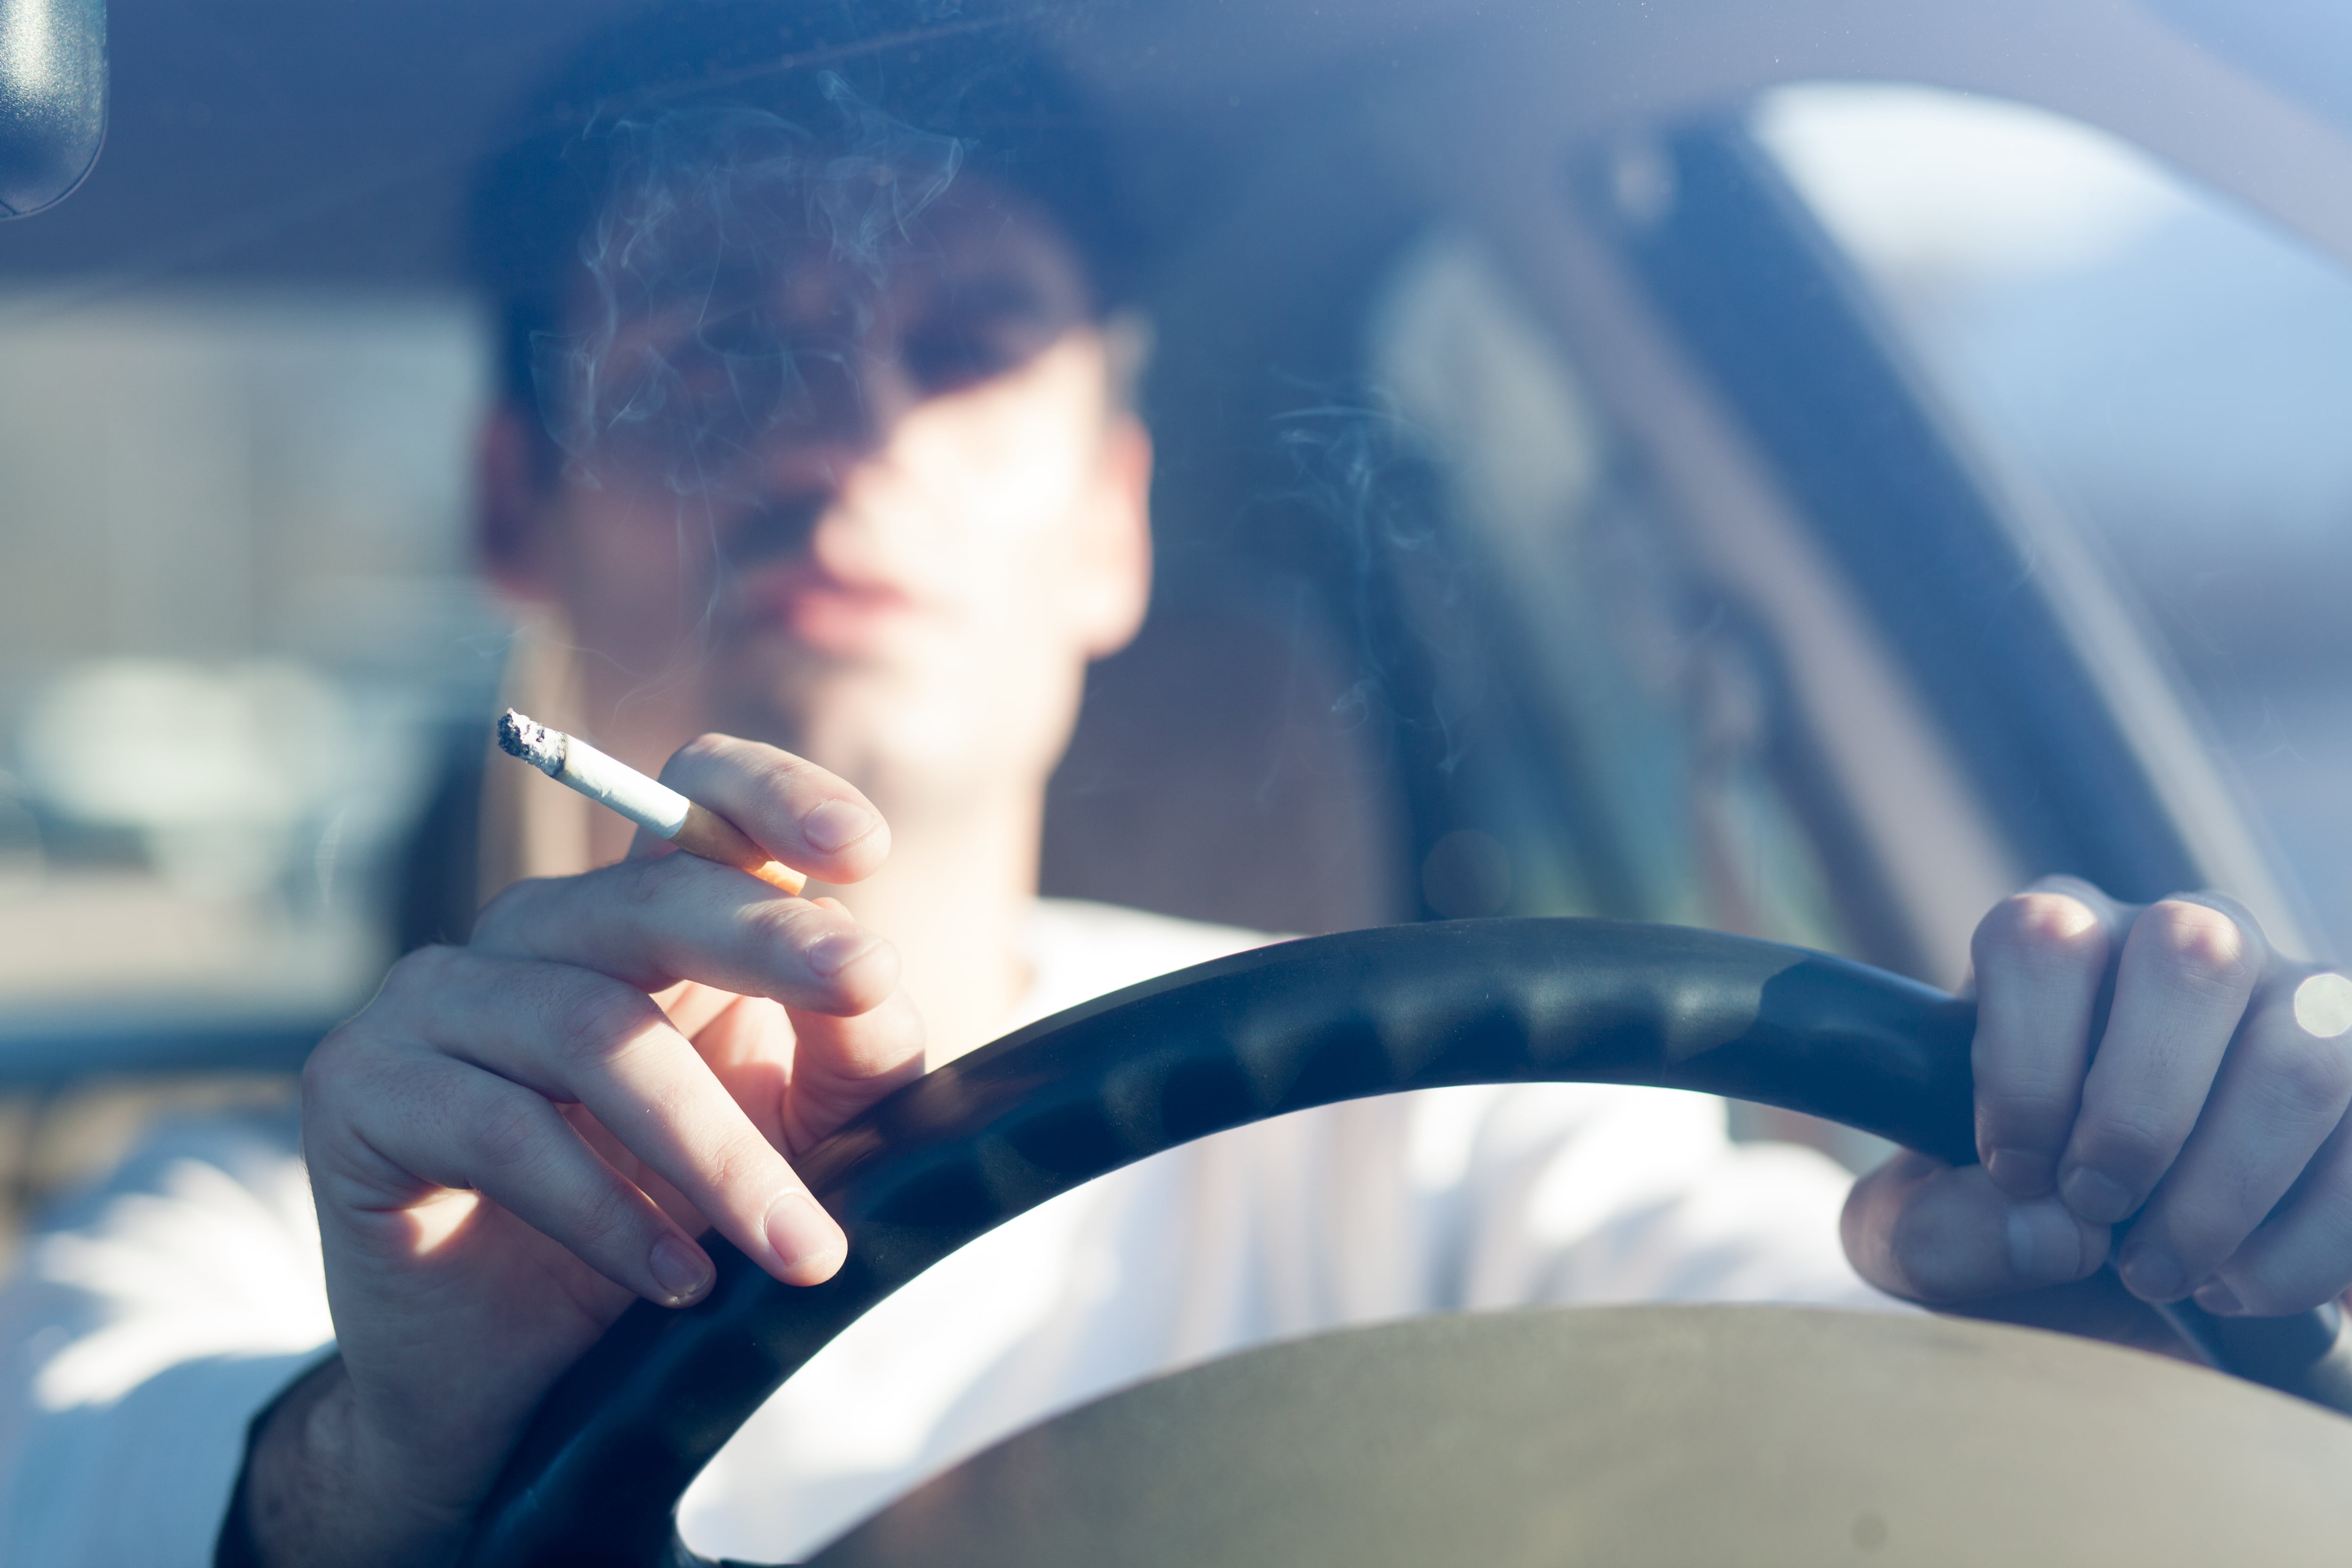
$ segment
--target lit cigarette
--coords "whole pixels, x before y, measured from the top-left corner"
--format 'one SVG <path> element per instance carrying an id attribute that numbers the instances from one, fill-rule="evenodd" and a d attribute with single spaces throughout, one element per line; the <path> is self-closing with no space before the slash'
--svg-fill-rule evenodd
<path id="1" fill-rule="evenodd" d="M 510 709 L 498 721 L 498 738 L 501 749 L 690 854 L 746 871 L 793 895 L 802 894 L 806 878 L 772 858 L 730 822 L 582 741 L 540 724 Z"/>

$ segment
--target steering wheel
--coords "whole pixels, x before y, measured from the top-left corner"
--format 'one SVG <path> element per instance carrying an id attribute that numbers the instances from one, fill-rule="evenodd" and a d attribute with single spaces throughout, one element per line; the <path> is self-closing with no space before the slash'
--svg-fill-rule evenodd
<path id="1" fill-rule="evenodd" d="M 1580 919 L 1505 919 L 1383 928 L 1279 943 L 1160 977 L 1043 1020 L 936 1070 L 882 1100 L 797 1162 L 813 1192 L 848 1233 L 848 1261 L 825 1285 L 783 1286 L 713 1237 L 718 1281 L 706 1300 L 682 1311 L 635 1304 L 549 1393 L 480 1514 L 463 1561 L 472 1567 L 704 1564 L 675 1534 L 677 1501 L 710 1458 L 781 1384 L 877 1301 L 973 1237 L 1088 1179 L 1206 1134 L 1314 1106 L 1410 1089 L 1530 1081 L 1611 1082 L 1706 1091 L 1824 1117 L 1958 1163 L 1974 1160 L 1969 1061 L 1973 1005 L 1909 980 L 1824 954 L 1698 930 Z M 2188 1305 L 2169 1316 L 2209 1363 L 2352 1414 L 2352 1347 L 2333 1308 L 2276 1320 L 2214 1319 Z"/>

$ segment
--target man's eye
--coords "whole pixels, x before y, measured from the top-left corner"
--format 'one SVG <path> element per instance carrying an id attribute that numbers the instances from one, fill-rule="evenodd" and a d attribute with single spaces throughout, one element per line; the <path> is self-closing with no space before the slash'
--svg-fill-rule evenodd
<path id="1" fill-rule="evenodd" d="M 902 348 L 910 375 L 925 389 L 940 393 L 973 384 L 1018 367 L 1046 347 L 1046 335 L 1041 324 L 1033 318 L 1015 314 L 944 322 L 909 334 Z"/>
<path id="2" fill-rule="evenodd" d="M 961 331 L 920 334 L 908 339 L 904 351 L 909 372 L 918 384 L 929 390 L 944 391 L 980 381 L 1008 368 L 1012 361 L 993 343 Z"/>

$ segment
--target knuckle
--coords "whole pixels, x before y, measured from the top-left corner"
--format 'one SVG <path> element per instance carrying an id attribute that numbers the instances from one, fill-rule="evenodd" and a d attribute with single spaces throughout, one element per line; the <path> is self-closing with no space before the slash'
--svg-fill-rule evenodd
<path id="1" fill-rule="evenodd" d="M 699 735 L 675 752 L 663 772 L 664 782 L 672 782 L 673 768 L 682 776 L 721 770 L 744 776 L 757 787 L 778 793 L 828 781 L 832 775 L 808 760 L 774 746 L 715 732 Z"/>
<path id="2" fill-rule="evenodd" d="M 306 1120 L 335 1101 L 352 1068 L 352 1058 L 362 1049 L 355 1038 L 355 1021 L 348 1021 L 329 1033 L 309 1055 L 299 1073 L 299 1088 Z"/>
<path id="3" fill-rule="evenodd" d="M 1979 1092 L 1979 1110 L 1982 1119 L 1990 1125 L 2004 1130 L 2004 1142 L 2024 1142 L 2054 1145 L 2063 1140 L 2079 1108 L 2074 1097 L 2012 1090 L 1990 1090 Z"/>
<path id="4" fill-rule="evenodd" d="M 740 768 L 749 745 L 739 738 L 706 731 L 676 750 L 666 762 L 659 775 L 662 781 L 674 786 L 681 781 L 706 776 L 716 771 Z"/>
<path id="5" fill-rule="evenodd" d="M 758 947 L 763 967 L 793 976 L 794 990 L 814 1004 L 820 997 L 839 1005 L 856 998 L 862 977 L 854 965 L 828 975 L 817 973 L 813 964 L 816 945 L 836 936 L 854 942 L 861 929 L 845 912 L 825 910 L 803 900 L 770 900 L 744 911 L 748 932 Z"/>
<path id="6" fill-rule="evenodd" d="M 1976 942 L 1980 957 L 1995 956 L 2069 968 L 2103 960 L 2106 942 L 2099 916 L 2078 899 L 2058 890 L 2032 890 L 2006 898 L 1990 911 L 1978 928 Z"/>
<path id="7" fill-rule="evenodd" d="M 2157 1202 L 2162 1212 L 2162 1228 L 2179 1259 L 2193 1269 L 2209 1268 L 2227 1258 L 2262 1218 L 2262 1205 L 2244 1186 L 2233 1184 L 2210 1191 L 2177 1194 L 2168 1190 Z"/>
<path id="8" fill-rule="evenodd" d="M 816 764 L 792 753 L 770 747 L 759 747 L 748 760 L 753 771 L 765 782 L 782 791 L 832 783 L 832 775 Z"/>
<path id="9" fill-rule="evenodd" d="M 767 900 L 746 906 L 741 914 L 746 931 L 753 941 L 775 957 L 793 959 L 816 938 L 831 929 L 836 918 L 803 900 Z"/>
<path id="10" fill-rule="evenodd" d="M 388 1034 L 395 1039 L 411 1031 L 415 1020 L 402 1021 L 404 1014 L 429 999 L 446 992 L 459 976 L 465 959 L 459 949 L 434 944 L 407 952 L 391 965 L 376 994 L 363 1008 L 329 1031 L 305 1058 L 299 1078 L 305 1106 L 329 1101 L 352 1081 L 366 1076 L 370 1066 L 384 1054 Z"/>
<path id="11" fill-rule="evenodd" d="M 2178 901 L 2213 909 L 2237 924 L 2257 950 L 2267 951 L 2267 941 L 2260 922 L 2247 906 L 2233 897 L 2209 889 L 2177 896 Z"/>
<path id="12" fill-rule="evenodd" d="M 659 906 L 670 900 L 679 889 L 703 872 L 703 865 L 693 856 L 677 851 L 635 858 L 614 868 L 617 897 L 633 909 L 642 910 Z"/>
<path id="13" fill-rule="evenodd" d="M 718 1138 L 709 1153 L 707 1170 L 715 1190 L 723 1192 L 753 1187 L 763 1191 L 775 1184 L 782 1157 L 765 1137 L 749 1125 Z"/>
<path id="14" fill-rule="evenodd" d="M 385 1002 L 406 1002 L 420 994 L 429 995 L 444 991 L 455 981 L 462 963 L 461 950 L 440 943 L 414 949 L 391 965 L 379 993 L 376 1006 Z"/>
<path id="15" fill-rule="evenodd" d="M 726 1137 L 705 1152 L 701 1174 L 714 1192 L 726 1193 L 740 1186 L 754 1169 L 745 1149 L 738 1140 Z"/>
<path id="16" fill-rule="evenodd" d="M 2236 917 L 2209 905 L 2168 899 L 2150 907 L 2138 924 L 2157 958 L 2181 981 L 2198 989 L 2213 993 L 2240 993 L 2250 990 L 2260 970 L 2259 945 Z"/>
<path id="17" fill-rule="evenodd" d="M 644 1226 L 642 1217 L 620 1192 L 608 1184 L 586 1195 L 576 1220 L 578 1239 L 583 1250 L 609 1254 L 643 1250 L 626 1246 Z"/>
<path id="18" fill-rule="evenodd" d="M 536 1164 L 546 1129 L 543 1101 L 534 1105 L 525 1091 L 496 1096 L 478 1111 L 468 1131 L 468 1143 L 478 1166 L 487 1173 L 507 1173 Z"/>
<path id="19" fill-rule="evenodd" d="M 556 1048 L 576 1061 L 591 1065 L 604 1062 L 641 1037 L 649 1026 L 658 1021 L 658 1009 L 647 995 L 614 982 L 597 980 L 561 987 L 549 1010 Z"/>
<path id="20" fill-rule="evenodd" d="M 830 777 L 814 764 L 772 748 L 755 747 L 736 761 L 751 787 L 746 805 L 756 816 L 772 807 L 794 816 L 812 804 L 812 798 L 827 785 Z"/>

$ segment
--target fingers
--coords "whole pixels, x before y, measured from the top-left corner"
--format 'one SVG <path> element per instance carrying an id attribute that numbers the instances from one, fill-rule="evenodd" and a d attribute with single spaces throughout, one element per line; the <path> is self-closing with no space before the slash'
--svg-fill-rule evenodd
<path id="1" fill-rule="evenodd" d="M 2082 1081 L 2090 1058 L 2095 1016 L 2108 964 L 2112 933 L 2124 925 L 2113 902 L 2087 884 L 2053 878 L 1996 907 L 1976 931 L 1971 948 L 1979 1010 L 1972 1050 L 1978 1150 L 1985 1170 L 1998 1188 L 2017 1198 L 2038 1196 L 2053 1191 L 2058 1163 L 2079 1110 Z"/>
<path id="2" fill-rule="evenodd" d="M 1967 1301 L 2070 1282 L 2094 1274 L 2108 1256 L 2109 1228 L 2084 1221 L 2053 1195 L 2017 1199 L 2000 1190 L 1981 1166 L 1949 1167 L 1927 1156 L 1906 1152 L 1856 1182 L 1842 1218 L 1846 1251 L 1864 1279 L 1894 1295 L 1929 1303 Z"/>
<path id="3" fill-rule="evenodd" d="M 370 1151 L 390 1163 L 396 1173 L 384 1206 L 401 1206 L 403 1174 L 443 1188 L 472 1188 L 511 1212 L 623 1288 L 662 1305 L 684 1306 L 704 1295 L 715 1274 L 706 1252 L 655 1203 L 591 1149 L 555 1106 L 540 1094 L 450 1058 L 421 1053 L 392 1068 L 369 1074 L 371 1093 L 344 1099 L 348 1121 Z M 312 1083 L 333 1077 L 331 1063 Z"/>
<path id="4" fill-rule="evenodd" d="M 2214 1312 L 2281 1313 L 2336 1298 L 2352 1280 L 2352 979 L 2283 963 L 2242 907 L 2210 893 L 2175 897 L 2141 909 L 2116 904 L 2086 885 L 2055 879 L 1999 907 L 1979 928 L 1974 946 L 1979 1022 L 1973 1053 L 1982 1178 L 1923 1163 L 1898 1163 L 1858 1184 L 1848 1215 L 1849 1251 L 1874 1282 L 1922 1300 L 1962 1300 L 2064 1272 L 2095 1234 L 2116 1253 L 2117 1279 L 2139 1300 L 2161 1304 L 2190 1296 Z"/>
<path id="5" fill-rule="evenodd" d="M 780 1280 L 814 1285 L 838 1271 L 847 1245 L 779 1149 L 805 1146 L 920 1067 L 921 1026 L 897 991 L 897 953 L 833 901 L 788 899 L 731 868 L 673 854 L 510 889 L 484 910 L 468 948 L 426 950 L 398 963 L 374 1003 L 315 1051 L 305 1075 L 305 1128 L 325 1218 L 390 1221 L 393 1254 L 409 1259 L 440 1248 L 460 1274 L 511 1254 L 519 1219 L 614 1283 L 648 1300 L 677 1305 L 707 1293 L 714 1270 L 689 1231 L 706 1221 Z M 676 788 L 727 816 L 777 858 L 837 883 L 868 876 L 887 854 L 888 830 L 862 795 L 824 771 L 766 747 L 709 736 L 679 752 L 663 776 Z M 679 1028 L 709 1031 L 710 1061 Z M 740 1101 L 722 1072 L 758 1089 Z"/>
<path id="6" fill-rule="evenodd" d="M 791 1014 L 763 999 L 740 998 L 695 1034 L 693 1045 L 730 1092 L 772 1141 L 792 1153 L 807 1149 L 924 1068 L 924 1028 L 914 1005 L 898 993 L 879 1007 L 850 1019 L 818 1014 Z"/>
<path id="7" fill-rule="evenodd" d="M 2310 1168 L 2312 1173 L 2290 1212 L 2269 1228 L 2262 1252 L 2271 1261 L 2242 1269 L 2250 1289 L 2265 1300 L 2309 1292 L 2293 1246 L 2300 1238 L 2311 1241 L 2311 1279 L 2328 1284 L 2313 1300 L 2324 1300 L 2352 1279 L 2352 1250 L 2316 1243 L 2336 1228 L 2347 1175 L 2341 1152 L 2315 1163 L 2352 1105 L 2352 1020 L 2314 1017 L 2294 1004 L 2297 994 L 2343 984 L 2338 977 L 2322 973 L 2302 984 L 2269 986 L 2241 1028 L 2193 1134 L 2137 1221 L 2117 1261 L 2120 1274 L 2133 1292 L 2150 1301 L 2171 1301 L 2189 1294 L 2234 1254 Z"/>
<path id="8" fill-rule="evenodd" d="M 891 835 L 882 816 L 858 791 L 821 767 L 776 748 L 721 735 L 704 735 L 676 752 L 661 771 L 661 782 L 730 820 L 773 857 L 827 883 L 841 884 L 858 881 L 878 870 L 888 854 Z"/>
<path id="9" fill-rule="evenodd" d="M 2342 1296 L 2352 1278 L 2352 1135 L 2340 1124 L 2286 1204 L 2267 1219 L 2210 1280 L 2196 1289 L 2194 1300 L 2209 1310 L 2224 1315 L 2276 1315 L 2306 1310 Z"/>
<path id="10" fill-rule="evenodd" d="M 786 1283 L 816 1283 L 833 1275 L 846 1252 L 843 1234 L 688 1042 L 641 990 L 576 967 L 430 948 L 400 963 L 371 1013 L 397 1026 L 374 1042 L 378 1057 L 413 1071 L 387 1097 L 389 1109 L 346 1100 L 345 1115 L 366 1140 L 382 1119 L 436 1105 L 440 1069 L 414 1067 L 439 1053 L 548 1102 L 578 1102 L 740 1249 Z M 611 1203 L 582 1207 L 585 1168 L 561 1162 L 503 1089 L 490 1089 L 463 1102 L 474 1119 L 459 1121 L 431 1149 L 438 1164 L 415 1173 L 439 1185 L 498 1186 L 508 1206 L 545 1215 L 557 1240 L 617 1224 Z M 375 1075 L 328 1069 L 320 1076 L 322 1093 Z M 527 1146 L 529 1157 L 500 1162 L 492 1151 Z"/>
<path id="11" fill-rule="evenodd" d="M 892 993 L 899 973 L 894 948 L 860 926 L 838 902 L 778 898 L 767 886 L 730 868 L 682 854 L 628 861 L 579 877 L 519 882 L 491 901 L 478 920 L 471 948 L 479 952 L 580 966 L 650 993 L 689 979 L 732 993 L 770 997 L 797 1008 L 847 1015 L 867 1011 Z"/>
<path id="12" fill-rule="evenodd" d="M 2057 1189 L 2075 1214 L 2095 1224 L 2114 1224 L 2138 1209 L 2183 1149 L 2202 1111 L 2225 1053 L 2268 963 L 2268 947 L 2252 919 L 2219 899 L 2200 895 L 2168 899 L 2148 907 L 2133 921 L 2118 959 L 2112 1008 L 2084 1083 L 2079 1111 L 2058 1165 Z"/>

